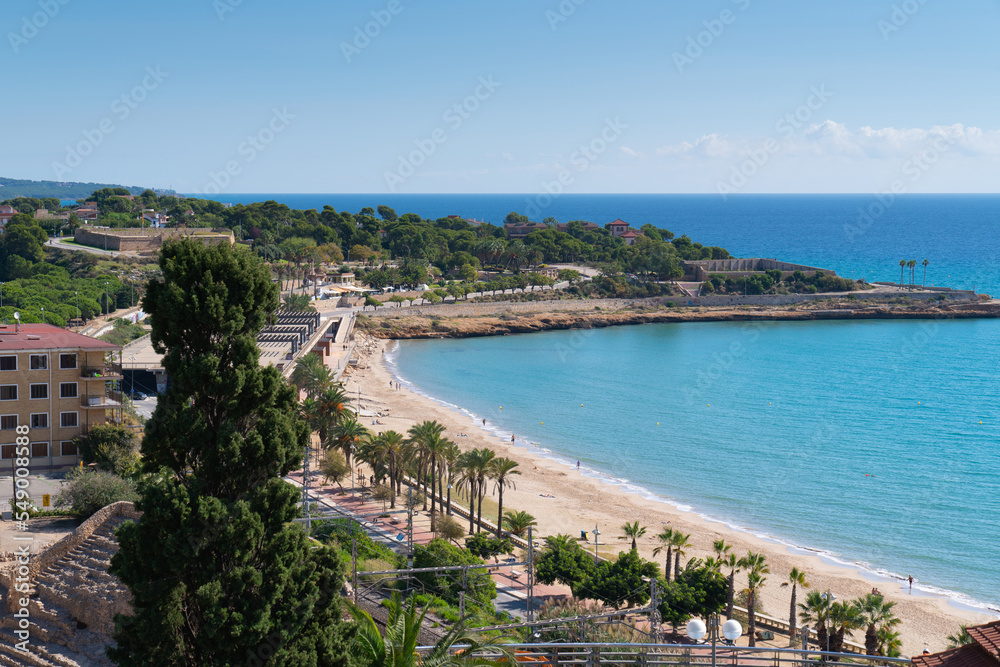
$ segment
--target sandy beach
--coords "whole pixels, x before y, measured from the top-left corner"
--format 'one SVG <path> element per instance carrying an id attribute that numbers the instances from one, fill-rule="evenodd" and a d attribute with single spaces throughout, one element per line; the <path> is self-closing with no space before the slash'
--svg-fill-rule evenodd
<path id="1" fill-rule="evenodd" d="M 377 432 L 392 429 L 404 434 L 416 421 L 435 420 L 446 426 L 446 435 L 464 449 L 488 446 L 499 454 L 519 461 L 521 473 L 515 490 L 505 492 L 505 507 L 526 510 L 538 519 L 537 536 L 561 533 L 579 536 L 581 530 L 591 531 L 597 523 L 601 528 L 602 553 L 625 550 L 627 543 L 620 539 L 620 525 L 637 520 L 649 529 L 638 545 L 643 557 L 662 563 L 662 558 L 653 558 L 652 552 L 657 544 L 655 535 L 668 525 L 691 535 L 691 547 L 684 558 L 712 556 L 712 542 L 723 537 L 739 556 L 750 550 L 765 553 L 771 570 L 761 596 L 765 614 L 787 620 L 790 590 L 780 586 L 793 566 L 805 571 L 812 589 L 831 591 L 838 600 L 855 599 L 876 587 L 889 599 L 895 601 L 904 656 L 919 654 L 926 648 L 933 652 L 946 648 L 948 635 L 958 632 L 960 624 L 975 624 L 995 620 L 993 616 L 957 608 L 946 599 L 909 591 L 904 582 L 866 577 L 857 569 L 824 562 L 820 557 L 791 552 L 787 547 L 703 519 L 692 512 L 683 512 L 666 503 L 652 501 L 625 492 L 521 446 L 504 441 L 467 416 L 402 387 L 394 390 L 391 376 L 384 364 L 383 349 L 394 342 L 375 339 L 359 333 L 372 353 L 368 357 L 362 353 L 359 367 L 343 378 L 350 397 L 364 409 L 384 412 L 375 426 L 369 418 L 362 422 Z M 863 643 L 865 635 L 859 630 L 850 639 Z M 737 574 L 737 588 L 745 585 L 745 576 Z"/>

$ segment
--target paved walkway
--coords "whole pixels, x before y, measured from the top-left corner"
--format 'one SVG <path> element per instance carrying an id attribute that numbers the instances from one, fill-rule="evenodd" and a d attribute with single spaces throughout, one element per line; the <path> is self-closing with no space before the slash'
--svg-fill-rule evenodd
<path id="1" fill-rule="evenodd" d="M 371 524 L 365 528 L 373 537 L 382 537 L 379 541 L 397 544 L 405 542 L 406 524 L 406 512 L 402 502 L 397 502 L 396 510 L 386 509 L 392 519 L 378 519 L 383 512 L 383 503 L 371 499 L 365 487 L 345 486 L 343 492 L 336 486 L 320 485 L 321 479 L 314 476 L 310 484 L 312 497 L 351 516 Z M 524 616 L 526 609 L 526 574 L 523 566 L 510 566 L 498 561 L 490 571 L 500 595 L 497 600 L 497 607 L 517 616 Z M 413 538 L 415 544 L 428 544 L 435 536 L 430 529 L 429 512 L 418 510 L 413 512 Z M 550 586 L 536 583 L 534 587 L 535 609 L 547 600 L 568 598 L 571 594 L 567 586 Z M 302 471 L 296 471 L 288 475 L 288 479 L 298 486 L 302 484 Z"/>

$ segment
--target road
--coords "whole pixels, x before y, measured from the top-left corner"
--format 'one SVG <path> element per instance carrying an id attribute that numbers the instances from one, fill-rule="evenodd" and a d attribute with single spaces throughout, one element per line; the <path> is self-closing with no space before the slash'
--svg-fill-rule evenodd
<path id="1" fill-rule="evenodd" d="M 118 257 L 121 253 L 114 251 L 108 251 L 90 247 L 64 242 L 71 240 L 68 238 L 50 238 L 45 245 L 58 249 L 72 251 L 78 251 L 110 257 Z"/>

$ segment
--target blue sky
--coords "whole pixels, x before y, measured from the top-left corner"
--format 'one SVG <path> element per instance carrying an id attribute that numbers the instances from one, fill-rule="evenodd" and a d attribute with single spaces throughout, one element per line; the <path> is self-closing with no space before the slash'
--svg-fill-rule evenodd
<path id="1" fill-rule="evenodd" d="M 169 4 L 107 0 L 7 0 L 0 8 L 3 136 L 0 175 L 36 179 L 113 182 L 174 188 L 182 192 L 634 192 L 876 192 L 897 186 L 908 192 L 998 192 L 1000 156 L 1000 49 L 997 45 L 1000 5 L 996 0 L 841 0 L 821 3 L 786 0 L 506 0 L 500 1 L 400 0 L 265 2 L 261 0 L 178 0 Z"/>

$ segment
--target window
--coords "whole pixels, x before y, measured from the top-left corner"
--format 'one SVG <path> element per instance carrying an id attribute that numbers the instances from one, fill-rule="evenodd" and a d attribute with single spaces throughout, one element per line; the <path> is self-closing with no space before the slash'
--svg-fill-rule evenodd
<path id="1" fill-rule="evenodd" d="M 0 371 L 17 371 L 17 357 L 12 355 L 6 355 L 4 356 L 0 356 Z"/>
<path id="2" fill-rule="evenodd" d="M 4 415 L 0 417 L 0 430 L 15 430 L 19 419 L 18 415 Z"/>
<path id="3" fill-rule="evenodd" d="M 48 399 L 48 384 L 30 384 L 30 399 Z"/>
<path id="4" fill-rule="evenodd" d="M 16 448 L 16 444 L 4 444 L 0 450 L 0 458 L 5 459 L 11 459 L 15 458 Z"/>
<path id="5" fill-rule="evenodd" d="M 78 412 L 62 412 L 60 415 L 60 426 L 63 428 L 73 428 L 78 426 Z"/>
<path id="6" fill-rule="evenodd" d="M 60 354 L 59 360 L 60 362 L 60 369 L 73 369 L 77 368 L 77 355 L 74 353 L 70 353 L 68 354 Z"/>
<path id="7" fill-rule="evenodd" d="M 48 368 L 47 363 L 48 359 L 47 355 L 30 355 L 29 362 L 30 360 L 30 370 L 47 370 Z"/>
<path id="8" fill-rule="evenodd" d="M 69 382 L 67 383 L 60 383 L 60 398 L 74 398 L 78 397 L 78 384 L 75 382 Z"/>
<path id="9" fill-rule="evenodd" d="M 77 447 L 75 441 L 61 441 L 61 456 L 77 456 Z"/>
<path id="10" fill-rule="evenodd" d="M 34 458 L 45 458 L 49 456 L 49 442 L 38 442 L 36 443 L 31 443 L 31 456 Z"/>
<path id="11" fill-rule="evenodd" d="M 35 428 L 42 429 L 48 427 L 48 413 L 35 413 L 30 415 L 30 424 L 31 428 Z"/>
<path id="12" fill-rule="evenodd" d="M 18 396 L 18 385 L 0 385 L 0 400 L 17 400 Z"/>

